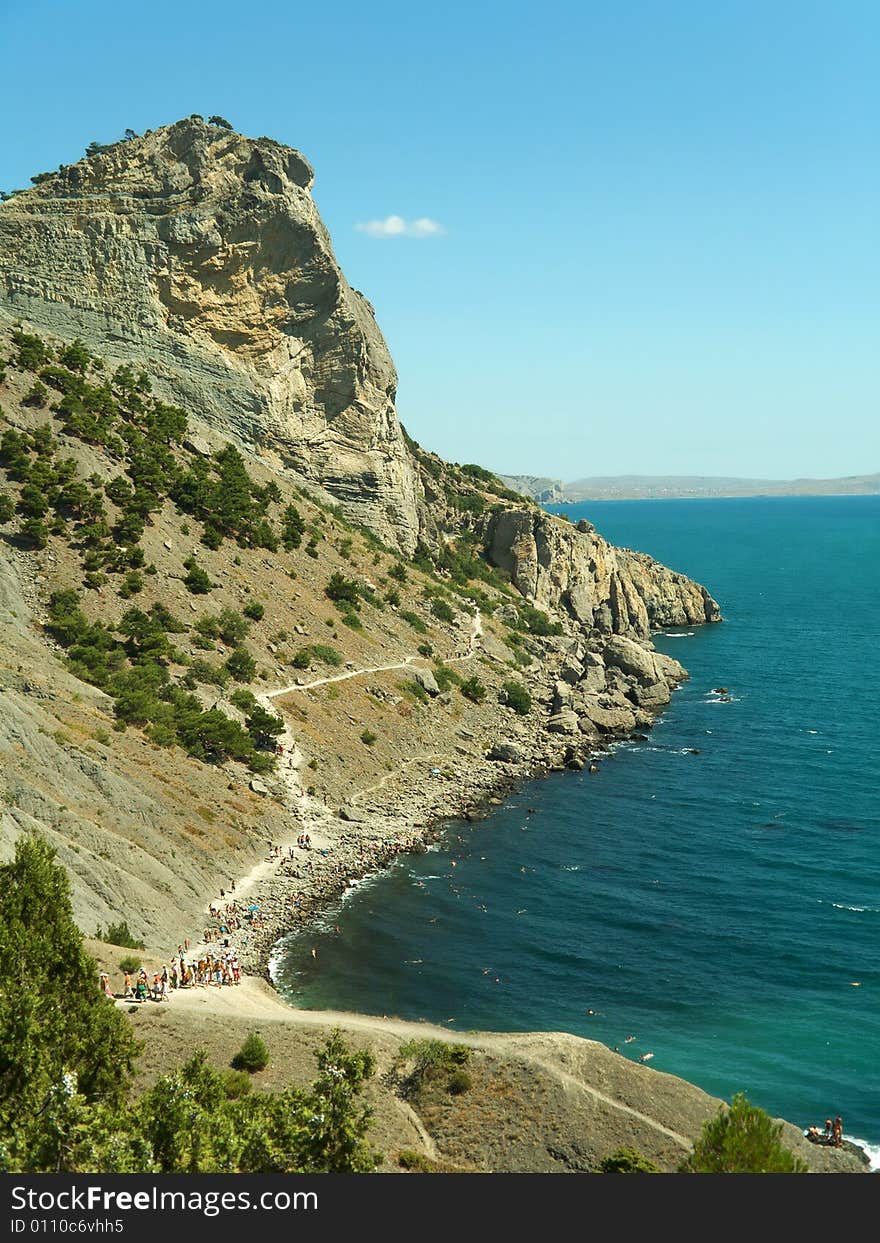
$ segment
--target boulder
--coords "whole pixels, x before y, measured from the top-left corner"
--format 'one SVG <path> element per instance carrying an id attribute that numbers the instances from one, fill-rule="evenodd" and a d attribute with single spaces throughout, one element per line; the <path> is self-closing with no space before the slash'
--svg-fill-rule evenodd
<path id="1" fill-rule="evenodd" d="M 339 819 L 351 823 L 365 823 L 369 820 L 367 814 L 352 807 L 340 807 L 338 814 Z"/>
<path id="2" fill-rule="evenodd" d="M 633 640 L 621 635 L 612 635 L 606 643 L 604 654 L 605 664 L 619 669 L 624 673 L 637 678 L 640 682 L 649 683 L 655 682 L 662 676 L 657 669 L 654 653 Z"/>
<path id="3" fill-rule="evenodd" d="M 412 679 L 425 690 L 428 695 L 435 697 L 440 694 L 440 688 L 432 671 L 428 669 L 418 668 L 410 669 L 410 675 Z"/>
<path id="4" fill-rule="evenodd" d="M 521 748 L 514 743 L 510 742 L 503 742 L 495 745 L 488 754 L 487 758 L 493 761 L 507 763 L 520 763 L 525 758 Z"/>
<path id="5" fill-rule="evenodd" d="M 551 715 L 547 723 L 547 731 L 555 733 L 575 733 L 578 729 L 578 718 L 575 712 L 570 709 L 566 708 L 555 712 Z"/>
<path id="6" fill-rule="evenodd" d="M 269 789 L 263 782 L 256 778 L 252 778 L 249 783 L 249 787 L 251 791 L 262 796 L 265 796 L 269 794 Z"/>
<path id="7" fill-rule="evenodd" d="M 630 731 L 636 726 L 636 716 L 632 710 L 621 707 L 603 707 L 596 703 L 588 703 L 584 706 L 581 720 L 586 719 L 602 732 L 625 733 Z"/>
<path id="8" fill-rule="evenodd" d="M 584 672 L 584 667 L 578 660 L 570 658 L 560 671 L 560 679 L 565 682 L 573 686 L 577 684 L 583 676 Z"/>
<path id="9" fill-rule="evenodd" d="M 671 693 L 666 680 L 661 680 L 647 685 L 635 684 L 635 697 L 640 707 L 656 708 L 665 705 L 670 701 Z"/>
<path id="10" fill-rule="evenodd" d="M 684 667 L 674 658 L 659 652 L 654 652 L 654 660 L 658 670 L 667 681 L 674 684 L 687 679 L 688 675 Z"/>
<path id="11" fill-rule="evenodd" d="M 570 707 L 572 696 L 572 686 L 566 681 L 559 680 L 555 683 L 554 688 L 551 713 L 555 714 L 566 708 Z"/>

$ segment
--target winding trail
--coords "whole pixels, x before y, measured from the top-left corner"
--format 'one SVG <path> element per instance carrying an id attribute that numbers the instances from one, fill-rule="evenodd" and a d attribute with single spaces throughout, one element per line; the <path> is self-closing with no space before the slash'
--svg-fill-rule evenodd
<path id="1" fill-rule="evenodd" d="M 350 803 L 354 804 L 362 798 L 385 786 L 387 782 L 394 779 L 405 769 L 413 765 L 431 760 L 451 759 L 452 757 L 445 753 L 424 753 L 400 764 L 393 772 L 388 773 L 375 784 L 355 792 L 350 797 Z"/>
<path id="2" fill-rule="evenodd" d="M 344 681 L 365 674 L 372 674 L 392 670 L 406 668 L 419 657 L 415 654 L 408 656 L 401 662 L 380 666 L 368 667 L 350 670 L 342 674 L 316 679 L 307 683 L 296 683 L 264 694 L 264 699 L 269 700 L 294 692 L 308 690 L 318 686 Z"/>
<path id="3" fill-rule="evenodd" d="M 268 701 L 291 693 L 306 691 L 316 687 L 344 681 L 363 675 L 408 668 L 412 663 L 420 658 L 418 654 L 410 654 L 400 661 L 390 664 L 349 670 L 344 673 L 316 679 L 307 683 L 298 682 L 257 696 L 258 700 L 271 711 L 271 706 Z M 468 638 L 468 651 L 461 655 L 444 658 L 441 663 L 449 664 L 471 659 L 475 656 L 478 645 L 483 633 L 480 609 L 475 609 Z"/>
<path id="4" fill-rule="evenodd" d="M 256 701 L 266 710 L 281 718 L 285 728 L 276 740 L 282 751 L 273 779 L 280 788 L 272 791 L 280 795 L 284 807 L 292 813 L 298 829 L 306 822 L 313 846 L 319 849 L 329 847 L 335 816 L 323 802 L 306 792 L 300 772 L 304 759 L 289 719 L 273 705 L 272 700 L 294 692 L 300 692 L 370 674 L 408 668 L 421 657 L 414 653 L 394 663 L 351 670 L 338 674 L 255 694 Z M 282 855 L 268 857 L 257 863 L 249 873 L 235 882 L 235 888 L 221 898 L 218 893 L 205 907 L 206 915 L 214 905 L 231 900 L 243 901 L 250 892 L 275 871 L 295 842 L 292 838 L 279 842 Z M 405 768 L 433 759 L 450 759 L 447 754 L 429 753 L 406 761 L 375 784 L 352 794 L 349 801 L 353 805 L 359 800 L 381 788 Z M 480 611 L 476 608 L 470 628 L 467 653 L 446 658 L 441 663 L 448 664 L 474 658 L 482 632 Z"/>

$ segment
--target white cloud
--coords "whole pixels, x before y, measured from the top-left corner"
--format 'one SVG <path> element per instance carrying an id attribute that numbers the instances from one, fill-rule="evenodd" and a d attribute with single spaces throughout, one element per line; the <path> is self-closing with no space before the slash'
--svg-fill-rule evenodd
<path id="1" fill-rule="evenodd" d="M 443 235 L 444 228 L 435 220 L 425 217 L 409 221 L 398 215 L 390 215 L 382 220 L 374 220 L 356 224 L 356 229 L 374 238 L 408 237 L 421 238 Z"/>

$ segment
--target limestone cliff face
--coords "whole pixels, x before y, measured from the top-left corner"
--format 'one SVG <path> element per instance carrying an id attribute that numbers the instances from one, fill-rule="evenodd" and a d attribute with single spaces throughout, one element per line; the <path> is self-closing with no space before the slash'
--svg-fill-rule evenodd
<path id="1" fill-rule="evenodd" d="M 705 588 L 680 574 L 675 573 L 646 555 L 611 546 L 585 521 L 574 527 L 569 522 L 537 510 L 510 510 L 491 515 L 485 537 L 489 559 L 496 565 L 509 572 L 516 588 L 539 608 L 568 613 L 580 627 L 605 633 L 648 636 L 651 630 L 670 625 L 696 624 L 720 620 L 720 609 Z"/>
<path id="2" fill-rule="evenodd" d="M 67 339 L 81 336 L 112 361 L 128 360 L 148 367 L 171 396 L 225 435 L 231 435 L 322 487 L 342 502 L 350 518 L 369 526 L 389 543 L 412 552 L 418 533 L 418 483 L 395 412 L 396 371 L 368 302 L 345 281 L 311 195 L 312 169 L 300 153 L 267 139 L 253 140 L 191 118 L 83 160 L 0 206 L 0 309 Z"/>
<path id="3" fill-rule="evenodd" d="M 21 321 L 67 340 L 79 337 L 111 363 L 126 361 L 149 370 L 164 397 L 175 400 L 222 437 L 233 437 L 268 464 L 322 489 L 341 502 L 348 519 L 368 526 L 390 545 L 410 555 L 420 541 L 435 550 L 471 520 L 447 509 L 441 488 L 421 468 L 396 417 L 396 372 L 369 303 L 345 281 L 310 193 L 313 171 L 301 153 L 265 138 L 253 140 L 193 117 L 114 146 L 54 174 L 0 206 L 0 318 Z M 576 628 L 646 636 L 654 626 L 718 620 L 718 609 L 704 589 L 641 555 L 613 548 L 597 535 L 513 502 L 512 507 L 478 523 L 490 560 L 509 571 L 517 588 L 538 606 L 568 615 Z"/>

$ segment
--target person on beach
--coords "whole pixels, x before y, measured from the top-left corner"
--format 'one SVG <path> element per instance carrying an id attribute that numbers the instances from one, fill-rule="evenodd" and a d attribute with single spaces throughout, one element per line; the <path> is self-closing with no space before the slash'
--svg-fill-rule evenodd
<path id="1" fill-rule="evenodd" d="M 111 988 L 110 983 L 109 974 L 105 972 L 100 972 L 100 983 L 102 990 L 107 997 L 114 999 L 114 995 Z"/>
<path id="2" fill-rule="evenodd" d="M 836 1147 L 841 1147 L 843 1142 L 842 1136 L 843 1134 L 843 1129 L 842 1118 L 839 1114 L 834 1120 L 833 1129 L 833 1145 Z"/>

